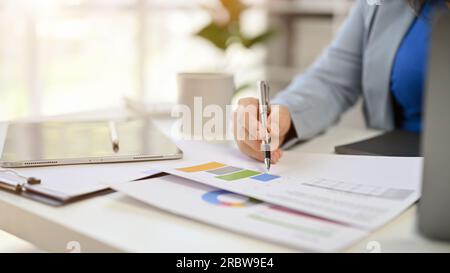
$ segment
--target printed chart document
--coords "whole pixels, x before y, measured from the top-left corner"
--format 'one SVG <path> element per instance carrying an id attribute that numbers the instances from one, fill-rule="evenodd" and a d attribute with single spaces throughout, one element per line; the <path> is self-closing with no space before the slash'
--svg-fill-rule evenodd
<path id="1" fill-rule="evenodd" d="M 240 195 L 175 176 L 169 175 L 163 177 L 126 183 L 114 184 L 112 188 L 146 203 L 173 213 L 237 232 L 304 250 L 325 252 L 339 250 L 349 246 L 366 235 L 366 231 L 337 223 L 288 209 L 259 201 L 255 199 Z"/>
<path id="2" fill-rule="evenodd" d="M 205 149 L 210 152 L 209 156 L 202 155 L 202 159 L 192 157 L 186 160 L 155 163 L 152 167 L 164 172 L 205 184 L 213 187 L 248 196 L 256 199 L 359 228 L 366 230 L 373 230 L 388 222 L 418 200 L 420 196 L 420 182 L 422 166 L 422 158 L 378 157 L 337 155 L 303 154 L 286 152 L 280 162 L 273 166 L 270 174 L 264 173 L 262 163 L 248 160 L 241 160 L 228 154 L 215 153 L 213 149 Z M 198 151 L 205 150 L 197 147 Z"/>

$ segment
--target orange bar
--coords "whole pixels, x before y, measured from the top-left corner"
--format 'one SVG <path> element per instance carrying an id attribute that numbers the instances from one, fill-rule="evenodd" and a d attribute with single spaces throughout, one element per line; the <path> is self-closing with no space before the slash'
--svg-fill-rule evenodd
<path id="1" fill-rule="evenodd" d="M 226 166 L 226 165 L 221 163 L 215 162 L 210 162 L 208 163 L 199 165 L 188 167 L 182 168 L 178 168 L 177 170 L 185 172 L 197 172 L 210 170 L 220 168 Z"/>

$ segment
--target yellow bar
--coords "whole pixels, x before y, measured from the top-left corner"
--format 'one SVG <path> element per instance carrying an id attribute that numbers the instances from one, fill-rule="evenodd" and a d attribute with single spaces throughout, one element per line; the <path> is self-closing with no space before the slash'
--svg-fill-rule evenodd
<path id="1" fill-rule="evenodd" d="M 215 162 L 210 162 L 208 163 L 199 165 L 188 167 L 182 168 L 178 168 L 177 170 L 185 172 L 197 172 L 220 168 L 226 166 L 226 165 L 221 163 Z"/>

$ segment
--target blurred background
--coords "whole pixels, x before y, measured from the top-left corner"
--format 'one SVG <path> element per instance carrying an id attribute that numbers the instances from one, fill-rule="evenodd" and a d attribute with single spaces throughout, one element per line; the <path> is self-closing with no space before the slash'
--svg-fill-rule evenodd
<path id="1" fill-rule="evenodd" d="M 255 91 L 252 85 L 257 79 L 268 79 L 275 92 L 286 86 L 295 74 L 300 73 L 310 64 L 330 41 L 351 7 L 353 0 L 0 0 L 0 120 L 7 120 L 40 116 L 57 115 L 123 107 L 125 98 L 144 102 L 148 110 L 158 112 L 168 112 L 177 99 L 176 84 L 176 73 L 195 71 L 226 71 L 234 74 L 239 96 L 252 95 Z"/>

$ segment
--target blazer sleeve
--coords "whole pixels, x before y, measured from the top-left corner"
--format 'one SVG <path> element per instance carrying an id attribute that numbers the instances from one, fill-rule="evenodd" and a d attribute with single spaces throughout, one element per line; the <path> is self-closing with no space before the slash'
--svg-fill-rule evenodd
<path id="1" fill-rule="evenodd" d="M 284 148 L 292 145 L 299 140 L 306 140 L 320 133 L 339 120 L 340 115 L 357 101 L 362 91 L 362 71 L 364 39 L 364 0 L 359 0 L 352 9 L 348 17 L 332 43 L 305 73 L 296 77 L 290 85 L 272 100 L 272 104 L 286 105 L 290 111 L 297 136 L 285 143 Z"/>

